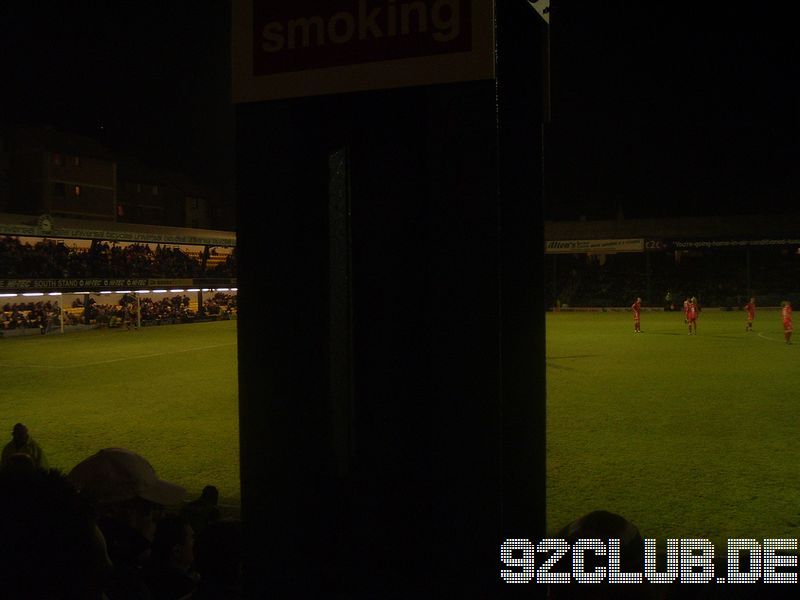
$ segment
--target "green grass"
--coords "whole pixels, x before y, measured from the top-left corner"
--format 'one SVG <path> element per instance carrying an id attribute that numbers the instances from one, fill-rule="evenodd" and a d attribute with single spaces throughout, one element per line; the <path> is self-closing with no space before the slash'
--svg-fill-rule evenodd
<path id="1" fill-rule="evenodd" d="M 650 537 L 707 537 L 719 543 L 729 537 L 800 537 L 800 336 L 792 346 L 784 345 L 779 312 L 759 310 L 754 333 L 744 333 L 744 313 L 706 310 L 700 316 L 697 336 L 688 336 L 681 313 L 642 313 L 642 335 L 633 335 L 630 313 L 551 313 L 547 315 L 548 435 L 548 527 L 551 532 L 590 510 L 605 509 L 624 515 Z M 102 447 L 121 446 L 135 450 L 150 460 L 160 477 L 184 485 L 194 497 L 208 483 L 219 487 L 223 504 L 240 501 L 235 321 L 145 328 L 139 331 L 97 330 L 82 333 L 0 339 L 0 430 L 24 421 L 43 448 L 51 465 L 65 471 Z"/>
<path id="2" fill-rule="evenodd" d="M 211 484 L 218 486 L 222 504 L 240 502 L 237 386 L 236 321 L 184 325 L 145 327 L 138 331 L 105 330 L 0 339 L 0 369 L 3 384 L 0 393 L 0 430 L 7 430 L 7 442 L 14 422 L 24 422 L 43 450 L 51 466 L 67 472 L 78 462 L 104 447 L 126 447 L 147 457 L 160 477 L 187 487 L 190 498 L 199 494 L 203 486 Z"/>
<path id="3" fill-rule="evenodd" d="M 758 311 L 752 334 L 744 332 L 744 313 L 707 309 L 700 314 L 697 336 L 689 336 L 681 313 L 642 313 L 642 335 L 633 334 L 631 313 L 552 313 L 547 316 L 548 528 L 551 533 L 579 516 L 595 509 L 609 510 L 627 517 L 647 537 L 705 537 L 719 543 L 730 537 L 800 538 L 800 339 L 790 346 L 785 345 L 778 311 Z"/>

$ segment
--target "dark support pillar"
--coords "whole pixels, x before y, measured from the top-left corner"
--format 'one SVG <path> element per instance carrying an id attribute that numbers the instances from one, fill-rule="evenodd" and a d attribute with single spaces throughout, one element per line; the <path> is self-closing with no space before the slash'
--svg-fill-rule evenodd
<path id="1" fill-rule="evenodd" d="M 509 586 L 500 579 L 499 547 L 505 537 L 540 538 L 544 532 L 544 296 L 539 125 L 541 118 L 541 21 L 525 0 L 502 2 L 498 16 L 498 81 L 472 82 L 247 105 L 237 107 L 240 423 L 246 590 L 248 598 L 492 598 L 517 591 L 535 598 L 544 586 Z"/>
<path id="2" fill-rule="evenodd" d="M 355 447 L 354 424 L 353 351 L 352 260 L 352 231 L 350 174 L 351 166 L 349 146 L 345 145 L 333 150 L 329 156 L 329 295 L 329 362 L 331 425 L 333 452 L 336 457 L 337 477 L 347 477 L 352 470 Z"/>
<path id="3" fill-rule="evenodd" d="M 238 302 L 240 442 L 247 598 L 278 598 L 322 597 L 322 593 L 335 579 L 337 548 L 334 533 L 350 526 L 336 519 L 336 494 L 331 490 L 334 459 L 331 443 L 329 412 L 328 319 L 328 166 L 326 148 L 322 142 L 325 102 L 317 100 L 239 106 L 237 110 L 237 136 L 240 153 L 237 168 L 239 285 Z"/>
<path id="4" fill-rule="evenodd" d="M 545 25 L 526 2 L 497 2 L 499 143 L 498 174 L 499 261 L 500 336 L 501 364 L 498 392 L 502 414 L 502 538 L 519 537 L 541 538 L 545 531 L 545 408 L 544 234 L 543 227 L 541 129 L 543 108 L 541 51 L 545 34 Z M 528 590 L 529 595 L 543 590 Z"/>

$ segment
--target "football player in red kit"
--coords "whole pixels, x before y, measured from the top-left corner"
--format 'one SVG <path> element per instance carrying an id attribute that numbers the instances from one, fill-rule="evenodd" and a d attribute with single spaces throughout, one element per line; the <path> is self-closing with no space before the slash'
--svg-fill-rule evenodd
<path id="1" fill-rule="evenodd" d="M 640 322 L 641 298 L 636 298 L 635 302 L 632 304 L 631 309 L 633 313 L 634 325 L 634 333 L 641 333 Z"/>
<path id="2" fill-rule="evenodd" d="M 746 327 L 745 331 L 753 331 L 752 326 L 755 316 L 755 298 L 751 297 L 748 303 L 744 307 L 747 313 L 746 323 Z"/>
<path id="3" fill-rule="evenodd" d="M 791 338 L 793 329 L 792 322 L 792 309 L 791 302 L 785 300 L 782 304 L 782 314 L 784 333 L 785 341 L 787 344 L 791 344 Z"/>
<path id="4" fill-rule="evenodd" d="M 688 323 L 689 331 L 689 335 L 695 334 L 696 336 L 697 330 L 697 319 L 699 307 L 697 305 L 696 298 L 692 297 L 689 301 L 687 308 L 686 314 L 686 318 Z"/>
<path id="5" fill-rule="evenodd" d="M 683 303 L 684 321 L 686 325 L 688 322 L 688 314 L 689 298 L 686 298 Z"/>

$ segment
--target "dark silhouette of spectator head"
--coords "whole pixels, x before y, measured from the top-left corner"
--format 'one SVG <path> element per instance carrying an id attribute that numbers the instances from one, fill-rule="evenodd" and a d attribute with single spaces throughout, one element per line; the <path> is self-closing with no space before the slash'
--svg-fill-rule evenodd
<path id="1" fill-rule="evenodd" d="M 592 538 L 605 540 L 610 538 L 621 539 L 621 554 L 623 560 L 636 558 L 643 562 L 644 552 L 643 540 L 637 527 L 632 523 L 620 515 L 606 511 L 598 510 L 589 513 L 572 522 L 560 530 L 557 536 L 566 540 L 571 543 L 578 539 Z M 626 554 L 625 550 L 630 550 Z"/>
<path id="2" fill-rule="evenodd" d="M 12 430 L 12 439 L 16 447 L 20 448 L 25 445 L 28 441 L 29 437 L 29 433 L 28 429 L 24 424 L 20 423 L 16 423 Z"/>
<path id="3" fill-rule="evenodd" d="M 219 494 L 218 490 L 215 486 L 211 485 L 206 485 L 203 489 L 201 493 L 201 498 L 206 502 L 214 506 L 218 505 L 218 500 Z"/>
<path id="4" fill-rule="evenodd" d="M 32 459 L 33 463 L 36 468 L 47 469 L 48 465 L 47 461 L 41 448 L 30 435 L 27 427 L 21 423 L 16 423 L 12 429 L 12 439 L 3 448 L 0 457 L 0 463 L 3 467 L 7 467 L 15 454 L 26 454 Z M 14 460 L 23 460 L 18 457 Z"/>
<path id="5" fill-rule="evenodd" d="M 588 513 L 562 528 L 554 537 L 566 540 L 572 548 L 578 539 L 598 539 L 607 544 L 609 539 L 620 539 L 620 572 L 644 572 L 644 541 L 637 527 L 632 523 L 620 515 L 606 511 L 599 510 Z M 604 584 L 590 585 L 574 583 L 550 586 L 550 598 L 607 599 L 634 599 L 655 598 L 658 593 L 654 586 L 640 585 L 608 585 Z M 572 565 L 566 565 L 562 570 L 568 571 Z M 598 564 L 605 564 L 606 557 Z"/>
<path id="6" fill-rule="evenodd" d="M 207 525 L 221 519 L 221 513 L 217 506 L 219 495 L 218 489 L 212 485 L 208 485 L 204 487 L 199 498 L 185 504 L 181 511 L 181 515 L 188 521 L 194 530 L 195 534 L 199 534 Z"/>
<path id="7" fill-rule="evenodd" d="M 111 566 L 102 536 L 95 523 L 91 507 L 60 472 L 34 469 L 7 468 L 0 471 L 0 589 L 0 597 L 39 600 L 93 600 L 102 598 L 102 590 Z"/>
<path id="8" fill-rule="evenodd" d="M 242 574 L 242 538 L 241 523 L 236 520 L 222 520 L 208 525 L 197 537 L 194 550 L 196 567 L 201 577 L 201 582 L 192 600 L 229 599 L 241 598 Z"/>

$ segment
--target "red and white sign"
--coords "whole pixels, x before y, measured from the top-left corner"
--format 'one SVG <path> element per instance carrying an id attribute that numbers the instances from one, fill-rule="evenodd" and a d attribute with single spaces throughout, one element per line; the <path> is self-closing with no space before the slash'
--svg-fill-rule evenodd
<path id="1" fill-rule="evenodd" d="M 233 102 L 247 102 L 315 95 L 494 78 L 494 0 L 285 0 L 233 0 L 232 58 Z"/>

